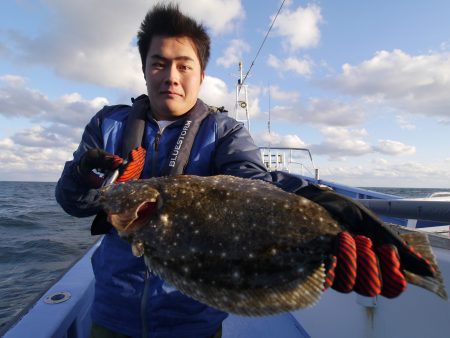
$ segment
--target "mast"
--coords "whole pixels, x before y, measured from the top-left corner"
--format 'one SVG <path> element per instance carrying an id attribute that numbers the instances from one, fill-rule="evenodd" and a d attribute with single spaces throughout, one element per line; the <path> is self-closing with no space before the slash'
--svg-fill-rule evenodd
<path id="1" fill-rule="evenodd" d="M 248 98 L 247 85 L 243 84 L 243 66 L 242 62 L 239 62 L 239 76 L 236 87 L 236 99 L 234 117 L 237 121 L 244 123 L 245 127 L 250 131 L 250 122 L 248 108 Z"/>
<path id="2" fill-rule="evenodd" d="M 268 94 L 269 103 L 268 116 L 268 120 L 267 124 L 268 130 L 269 140 L 269 144 L 268 146 L 270 150 L 271 146 L 271 88 L 269 83 L 268 89 L 269 87 Z"/>

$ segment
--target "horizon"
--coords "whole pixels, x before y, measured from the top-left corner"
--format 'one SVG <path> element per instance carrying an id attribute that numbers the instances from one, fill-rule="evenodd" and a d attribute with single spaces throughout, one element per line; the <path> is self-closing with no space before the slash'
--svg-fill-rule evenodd
<path id="1" fill-rule="evenodd" d="M 421 2 L 379 0 L 375 3 L 364 3 L 354 0 L 336 2 L 287 0 L 280 12 L 247 80 L 252 134 L 258 146 L 309 147 L 324 180 L 360 187 L 411 187 L 438 188 L 450 183 L 450 39 L 449 2 L 444 0 Z M 140 1 L 114 2 L 105 7 L 101 0 L 1 1 L 0 42 L 0 181 L 57 182 L 66 161 L 70 160 L 79 143 L 83 129 L 90 119 L 103 105 L 130 104 L 130 98 L 146 92 L 136 41 L 136 33 L 147 10 L 158 1 Z M 212 47 L 200 98 L 210 105 L 223 106 L 233 115 L 239 61 L 243 62 L 245 74 L 250 66 L 282 2 L 278 1 L 220 0 L 179 0 L 181 10 L 203 23 L 211 36 Z M 269 111 L 272 133 L 268 132 Z"/>
<path id="2" fill-rule="evenodd" d="M 354 188 L 358 188 L 370 190 L 371 188 L 382 189 L 408 189 L 429 190 L 446 190 L 444 191 L 450 190 L 450 184 L 449 187 L 443 187 L 445 188 L 439 187 L 410 187 L 388 186 L 354 186 Z M 55 184 L 58 182 L 56 181 L 26 181 L 4 180 L 0 180 L 0 183 L 50 183 Z M 333 183 L 337 183 L 339 182 L 335 182 Z"/>

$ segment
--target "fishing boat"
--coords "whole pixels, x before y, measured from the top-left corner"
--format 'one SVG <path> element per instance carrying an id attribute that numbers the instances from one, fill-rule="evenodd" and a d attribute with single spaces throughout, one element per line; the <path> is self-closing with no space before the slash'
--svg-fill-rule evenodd
<path id="1" fill-rule="evenodd" d="M 288 338 L 309 337 L 425 337 L 429 338 L 446 337 L 450 331 L 450 303 L 425 290 L 409 285 L 407 290 L 398 298 L 389 300 L 383 297 L 367 298 L 354 293 L 343 294 L 330 290 L 326 291 L 319 302 L 311 308 L 265 317 L 244 317 L 231 315 L 223 322 L 223 337 L 229 338 L 236 337 L 261 338 L 284 337 Z M 100 243 L 101 238 L 50 287 L 17 316 L 0 334 L 6 338 L 23 338 L 28 337 L 51 338 L 83 338 L 88 337 L 91 323 L 90 312 L 94 291 L 94 279 L 90 258 Z M 411 219 L 379 215 L 386 221 L 396 225 L 404 231 L 422 231 L 426 229 L 444 279 L 447 283 L 447 292 L 450 292 L 450 243 L 449 230 L 450 218 L 447 214 L 435 214 L 432 221 L 428 219 L 416 219 L 417 201 L 412 201 L 414 205 L 411 209 Z M 402 201 L 408 204 L 409 200 L 394 196 L 363 189 L 345 186 L 307 176 L 302 176 L 312 182 L 328 185 L 340 193 L 362 201 Z M 430 226 L 412 229 L 406 226 L 412 218 Z M 281 150 L 292 154 L 300 149 L 271 149 L 277 155 L 272 157 L 285 160 L 281 154 Z M 430 207 L 432 212 L 441 209 L 441 203 L 437 208 L 431 204 L 427 203 L 422 206 L 422 210 Z M 433 231 L 446 226 L 447 231 L 437 233 Z M 450 209 L 450 203 L 445 201 L 447 213 Z"/>
<path id="2" fill-rule="evenodd" d="M 409 285 L 407 290 L 399 297 L 394 299 L 387 299 L 383 297 L 364 297 L 354 293 L 342 294 L 330 289 L 326 291 L 319 302 L 311 308 L 265 317 L 246 317 L 231 315 L 223 322 L 223 338 L 249 338 L 365 337 L 378 338 L 384 337 L 433 338 L 448 337 L 450 330 L 450 303 L 425 290 Z M 307 148 L 261 147 L 261 156 L 268 170 L 284 170 L 299 176 L 312 183 L 328 186 L 338 193 L 357 200 L 372 209 L 386 222 L 397 226 L 400 231 L 423 231 L 427 232 L 449 293 L 450 277 L 450 201 L 441 196 L 421 199 L 407 199 L 396 196 L 344 185 L 320 179 L 319 169 L 315 167 L 311 153 Z M 101 238 L 85 253 L 47 290 L 40 295 L 7 326 L 0 332 L 0 336 L 7 338 L 88 338 L 91 324 L 90 309 L 94 294 L 94 279 L 90 258 L 100 244 Z M 250 129 L 246 89 L 243 83 L 242 72 L 237 84 L 235 118 L 244 122 Z"/>

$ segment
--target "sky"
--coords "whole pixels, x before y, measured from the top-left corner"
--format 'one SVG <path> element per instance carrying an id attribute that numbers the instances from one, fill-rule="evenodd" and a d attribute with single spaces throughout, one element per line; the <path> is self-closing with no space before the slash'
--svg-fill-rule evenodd
<path id="1" fill-rule="evenodd" d="M 254 61 L 246 82 L 252 135 L 259 146 L 309 147 L 322 179 L 359 187 L 409 187 L 450 188 L 450 19 L 450 0 L 310 1 L 286 0 L 257 58 L 255 58 L 282 2 L 277 0 L 179 0 L 181 10 L 205 24 L 212 39 L 212 50 L 200 96 L 208 105 L 225 106 L 234 117 L 239 60 L 243 62 L 244 75 Z M 57 181 L 66 161 L 70 160 L 79 143 L 84 128 L 92 116 L 105 105 L 130 104 L 130 99 L 146 92 L 135 37 L 143 17 L 156 1 L 128 0 L 1 0 L 0 5 L 0 181 Z"/>

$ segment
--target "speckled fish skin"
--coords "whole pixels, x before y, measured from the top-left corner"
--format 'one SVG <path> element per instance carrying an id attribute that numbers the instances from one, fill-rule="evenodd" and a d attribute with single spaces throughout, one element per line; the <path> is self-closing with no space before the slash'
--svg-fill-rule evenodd
<path id="1" fill-rule="evenodd" d="M 132 242 L 136 251 L 142 250 L 151 271 L 175 286 L 190 297 L 222 310 L 243 315 L 267 315 L 310 306 L 317 302 L 322 292 L 325 275 L 323 263 L 329 257 L 334 236 L 342 230 L 325 209 L 314 203 L 297 195 L 285 192 L 271 184 L 262 181 L 223 176 L 201 177 L 185 175 L 134 181 L 110 186 L 102 190 L 101 202 L 108 215 L 119 215 L 129 219 L 145 201 L 157 204 L 157 209 L 137 227 L 131 219 L 129 227 L 119 229 L 122 236 Z"/>

